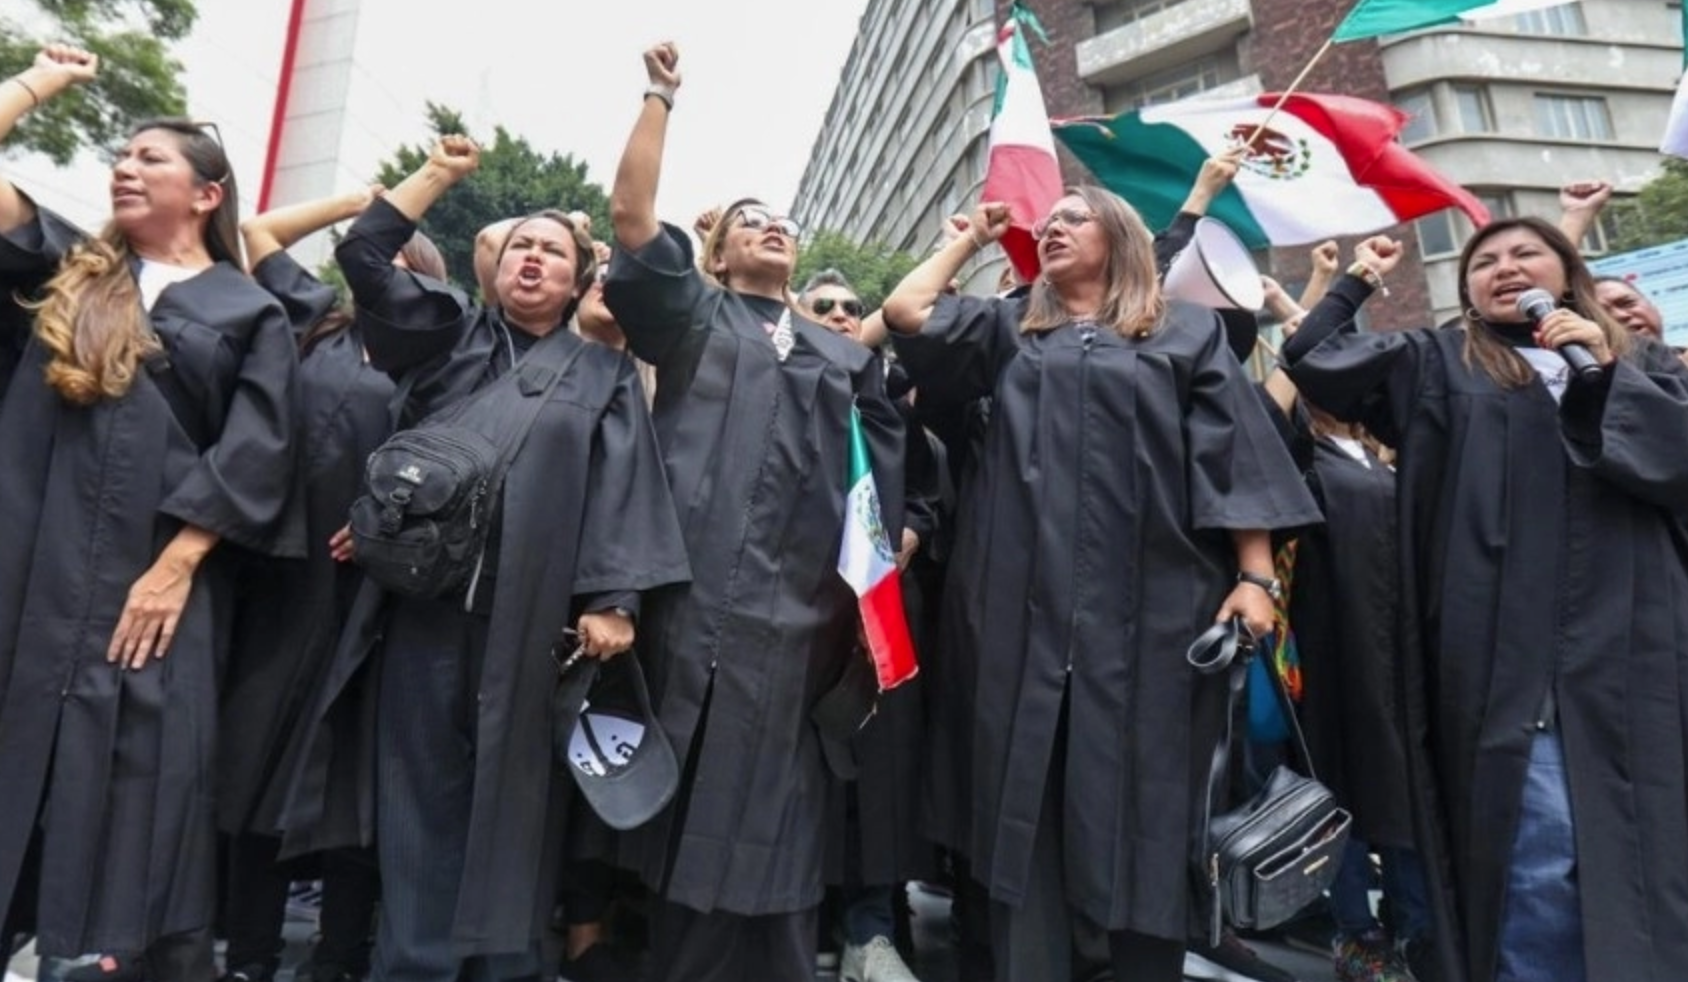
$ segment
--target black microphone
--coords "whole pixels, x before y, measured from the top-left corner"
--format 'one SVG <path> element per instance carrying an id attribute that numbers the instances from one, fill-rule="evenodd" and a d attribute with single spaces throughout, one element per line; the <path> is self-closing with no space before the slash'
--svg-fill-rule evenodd
<path id="1" fill-rule="evenodd" d="M 1517 297 L 1517 310 L 1534 325 L 1538 325 L 1558 308 L 1558 302 L 1548 290 L 1533 287 Z M 1601 376 L 1603 369 L 1587 347 L 1579 343 L 1566 343 L 1556 349 L 1569 366 L 1576 377 L 1585 380 L 1594 380 Z"/>

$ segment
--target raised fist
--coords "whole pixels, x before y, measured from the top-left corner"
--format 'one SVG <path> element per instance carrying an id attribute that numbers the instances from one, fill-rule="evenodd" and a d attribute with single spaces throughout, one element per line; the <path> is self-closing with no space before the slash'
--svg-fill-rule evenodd
<path id="1" fill-rule="evenodd" d="M 678 88 L 682 80 L 677 67 L 679 58 L 677 48 L 672 42 L 662 42 L 644 52 L 643 58 L 650 84 L 672 90 Z"/>
<path id="2" fill-rule="evenodd" d="M 51 44 L 42 48 L 35 57 L 32 67 L 63 78 L 67 84 L 85 83 L 95 78 L 98 68 L 98 57 L 87 50 L 63 44 Z"/>
<path id="3" fill-rule="evenodd" d="M 1375 235 L 1364 240 L 1355 247 L 1354 259 L 1369 266 L 1381 276 L 1386 275 L 1398 264 L 1403 255 L 1404 251 L 1399 241 L 1384 235 Z"/>
<path id="4" fill-rule="evenodd" d="M 480 149 L 476 143 L 465 135 L 443 135 L 435 144 L 429 155 L 428 164 L 445 171 L 453 182 L 460 180 L 478 169 Z"/>

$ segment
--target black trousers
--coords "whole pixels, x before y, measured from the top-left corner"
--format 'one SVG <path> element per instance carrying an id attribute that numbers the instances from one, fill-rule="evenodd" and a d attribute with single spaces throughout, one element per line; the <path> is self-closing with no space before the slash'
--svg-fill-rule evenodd
<path id="1" fill-rule="evenodd" d="M 277 862 L 280 838 L 256 834 L 230 836 L 223 924 L 228 940 L 225 962 L 230 971 L 254 969 L 271 976 L 279 966 L 288 895 L 297 864 Z M 343 974 L 361 977 L 368 972 L 374 909 L 379 898 L 380 882 L 372 849 L 331 849 L 321 856 L 322 899 L 319 925 L 320 937 L 311 957 L 317 979 L 328 980 Z"/>
<path id="2" fill-rule="evenodd" d="M 1063 708 L 1043 794 L 1026 894 L 1018 908 L 999 902 L 992 902 L 992 949 L 996 982 L 1041 982 L 1073 979 L 1074 951 L 1079 941 L 1098 941 L 1105 932 L 1114 982 L 1181 982 L 1186 940 L 1170 940 L 1126 930 L 1106 932 L 1070 906 L 1066 895 L 1065 860 L 1062 838 L 1067 719 Z"/>
<path id="3" fill-rule="evenodd" d="M 645 982 L 812 982 L 815 970 L 815 945 L 819 907 L 794 913 L 748 916 L 719 912 L 704 913 L 662 899 L 654 906 L 651 919 L 651 946 Z"/>

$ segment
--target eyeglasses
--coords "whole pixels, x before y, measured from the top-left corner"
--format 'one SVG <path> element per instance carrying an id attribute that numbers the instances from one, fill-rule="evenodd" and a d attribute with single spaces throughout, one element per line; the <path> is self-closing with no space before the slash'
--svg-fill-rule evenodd
<path id="1" fill-rule="evenodd" d="M 812 300 L 811 307 L 816 316 L 823 317 L 828 316 L 835 308 L 839 308 L 848 316 L 859 319 L 863 316 L 865 309 L 861 301 L 857 299 L 850 299 L 838 300 L 828 297 Z"/>
<path id="2" fill-rule="evenodd" d="M 1072 209 L 1061 209 L 1036 223 L 1032 230 L 1033 237 L 1039 240 L 1043 239 L 1054 225 L 1059 224 L 1070 229 L 1075 229 L 1093 220 L 1097 217 L 1094 213 Z"/>
<path id="3" fill-rule="evenodd" d="M 740 226 L 753 231 L 760 231 L 771 228 L 795 242 L 800 236 L 801 228 L 794 220 L 784 217 L 776 217 L 764 209 L 749 207 L 740 210 L 736 215 Z"/>

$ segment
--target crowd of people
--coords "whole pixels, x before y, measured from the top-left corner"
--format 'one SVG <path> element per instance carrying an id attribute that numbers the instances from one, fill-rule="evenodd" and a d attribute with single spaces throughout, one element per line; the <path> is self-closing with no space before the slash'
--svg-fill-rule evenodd
<path id="1" fill-rule="evenodd" d="M 1408 251 L 1387 235 L 1319 246 L 1299 296 L 1266 279 L 1266 311 L 1218 310 L 1170 296 L 1160 282 L 1242 160 L 1238 150 L 1207 161 L 1175 223 L 1157 234 L 1113 192 L 1072 186 L 1036 223 L 1038 275 L 988 296 L 961 295 L 956 277 L 1010 227 L 1008 207 L 984 201 L 873 310 L 837 270 L 794 283 L 801 229 L 762 200 L 742 198 L 678 227 L 654 207 L 682 77 L 676 48 L 644 52 L 649 84 L 614 177 L 608 230 L 552 201 L 481 232 L 474 271 L 450 270 L 418 225 L 480 162 L 472 140 L 448 135 L 399 183 L 238 219 L 238 189 L 214 131 L 185 119 L 142 122 L 114 160 L 107 227 L 84 233 L 0 177 L 0 766 L 0 952 L 94 959 L 73 980 L 272 982 L 280 970 L 290 885 L 321 882 L 320 938 L 294 977 L 333 982 L 810 980 L 829 957 L 847 982 L 913 982 L 908 886 L 947 895 L 964 982 L 1291 980 L 1230 929 L 1209 930 L 1210 762 L 1235 722 L 1226 677 L 1196 672 L 1184 651 L 1213 624 L 1231 625 L 1289 697 L 1253 688 L 1226 792 L 1245 801 L 1279 760 L 1317 773 L 1355 820 L 1328 893 L 1298 921 L 1346 982 L 1522 982 L 1688 978 L 1688 365 L 1664 343 L 1660 311 L 1627 281 L 1593 277 L 1576 244 L 1612 193 L 1600 180 L 1566 184 L 1560 222 L 1506 217 L 1475 231 L 1458 260 L 1459 317 L 1434 329 L 1373 333 L 1357 326 Z M 880 532 L 922 669 L 913 681 L 879 692 L 855 592 L 839 571 L 841 529 L 858 520 Z M 0 133 L 100 70 L 90 52 L 53 45 L 0 87 Z M 585 755 L 626 765 L 622 778 L 568 761 L 587 715 L 634 696 L 634 726 Z M 285 251 L 303 236 L 349 220 L 334 253 L 346 297 Z M 1265 320 L 1281 328 L 1267 377 L 1250 375 Z M 851 506 L 852 454 L 863 454 L 877 497 Z M 654 746 L 671 749 L 677 776 L 647 788 Z M 1290 712 L 1306 733 L 1307 760 L 1294 760 L 1280 728 Z"/>

